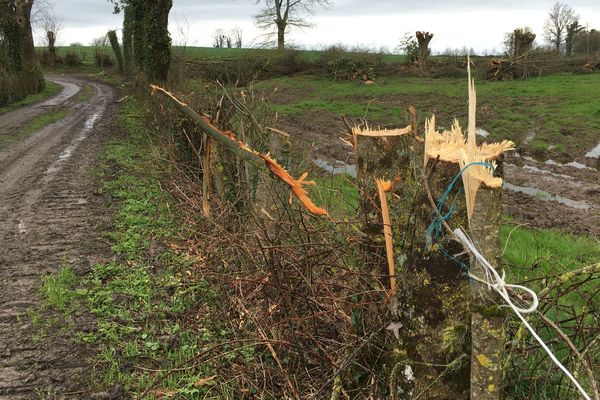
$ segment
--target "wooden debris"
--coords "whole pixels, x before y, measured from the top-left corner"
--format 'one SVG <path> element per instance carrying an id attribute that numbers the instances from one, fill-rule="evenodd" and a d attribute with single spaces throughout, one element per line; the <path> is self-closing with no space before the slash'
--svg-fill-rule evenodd
<path id="1" fill-rule="evenodd" d="M 390 277 L 390 287 L 391 295 L 395 297 L 396 291 L 395 268 L 394 258 L 393 239 L 389 207 L 388 208 L 386 192 L 391 191 L 393 187 L 393 183 L 390 181 L 385 181 L 376 177 L 375 181 L 377 186 L 380 199 L 382 217 L 386 250 L 388 269 Z"/>
<path id="2" fill-rule="evenodd" d="M 211 210 L 210 204 L 211 190 L 212 175 L 211 164 L 212 143 L 213 141 L 210 136 L 205 134 L 204 140 L 205 148 L 202 160 L 202 166 L 203 178 L 202 182 L 203 196 L 203 201 L 202 206 L 205 217 L 210 218 Z"/>
<path id="3" fill-rule="evenodd" d="M 292 192 L 310 213 L 320 216 L 328 215 L 326 210 L 316 206 L 309 197 L 307 191 L 303 188 L 307 185 L 313 185 L 314 182 L 305 180 L 308 173 L 303 174 L 299 179 L 295 179 L 282 167 L 272 158 L 267 154 L 262 154 L 252 149 L 244 143 L 236 139 L 234 133 L 230 131 L 222 131 L 213 125 L 207 116 L 200 116 L 185 103 L 177 99 L 173 94 L 162 88 L 155 85 L 151 85 L 153 95 L 160 93 L 170 100 L 180 111 L 194 122 L 213 139 L 233 152 L 251 162 L 262 160 L 268 169 L 277 177 L 285 183 L 291 188 Z"/>
<path id="4" fill-rule="evenodd" d="M 491 143 L 478 146 L 476 140 L 476 91 L 469 69 L 469 122 L 466 139 L 457 120 L 453 120 L 451 131 L 437 132 L 435 128 L 435 115 L 426 121 L 426 128 L 424 152 L 424 167 L 430 159 L 439 159 L 446 162 L 458 163 L 462 169 L 469 165 L 463 172 L 462 176 L 466 199 L 468 219 L 470 221 L 473 214 L 476 196 L 479 188 L 483 184 L 490 188 L 498 188 L 502 186 L 503 179 L 494 177 L 493 172 L 495 165 L 494 161 L 507 151 L 513 150 L 515 146 L 512 141 L 505 140 L 499 143 Z M 486 163 L 490 166 L 478 165 L 470 165 L 474 163 Z"/>
<path id="5" fill-rule="evenodd" d="M 596 71 L 600 71 L 600 60 L 598 61 L 593 61 L 585 64 L 583 67 L 586 71 L 591 72 Z"/>
<path id="6" fill-rule="evenodd" d="M 353 133 L 358 136 L 373 137 L 394 137 L 412 134 L 412 127 L 410 125 L 404 128 L 392 129 L 374 130 L 368 127 L 364 128 L 356 127 L 352 129 Z"/>
<path id="7" fill-rule="evenodd" d="M 490 63 L 485 75 L 485 80 L 495 80 L 497 81 L 519 79 L 528 79 L 530 72 L 526 63 L 517 60 L 497 59 L 493 59 Z"/>

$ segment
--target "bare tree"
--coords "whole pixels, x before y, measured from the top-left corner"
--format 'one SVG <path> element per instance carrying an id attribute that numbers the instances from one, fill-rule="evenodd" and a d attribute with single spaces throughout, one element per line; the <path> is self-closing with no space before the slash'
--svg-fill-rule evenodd
<path id="1" fill-rule="evenodd" d="M 52 38 L 55 42 L 59 35 L 59 34 L 63 27 L 63 19 L 57 15 L 54 10 L 54 3 L 49 0 L 36 0 L 33 5 L 31 17 L 31 22 L 34 29 L 43 31 L 41 37 L 43 38 L 44 44 L 50 47 Z"/>
<path id="2" fill-rule="evenodd" d="M 545 23 L 544 30 L 546 39 L 552 44 L 556 51 L 560 51 L 562 46 L 566 39 L 567 30 L 568 26 L 579 20 L 579 17 L 571 6 L 557 2 L 552 8 Z"/>
<path id="3" fill-rule="evenodd" d="M 51 0 L 36 0 L 33 5 L 31 13 L 31 24 L 36 27 L 40 27 L 43 18 L 48 11 L 53 9 L 54 5 Z"/>
<path id="4" fill-rule="evenodd" d="M 243 44 L 243 33 L 241 29 L 242 28 L 237 27 L 231 30 L 231 36 L 233 39 L 233 43 L 235 48 L 242 48 Z"/>
<path id="5" fill-rule="evenodd" d="M 226 37 L 227 37 L 224 30 L 222 29 L 217 29 L 213 34 L 213 47 L 218 48 L 224 48 L 225 46 Z"/>
<path id="6" fill-rule="evenodd" d="M 302 16 L 314 12 L 316 8 L 330 5 L 330 0 L 256 0 L 257 4 L 262 3 L 263 7 L 259 13 L 255 16 L 257 26 L 262 29 L 268 30 L 275 26 L 277 34 L 277 47 L 280 51 L 285 48 L 285 35 L 290 27 L 311 27 L 312 25 Z"/>

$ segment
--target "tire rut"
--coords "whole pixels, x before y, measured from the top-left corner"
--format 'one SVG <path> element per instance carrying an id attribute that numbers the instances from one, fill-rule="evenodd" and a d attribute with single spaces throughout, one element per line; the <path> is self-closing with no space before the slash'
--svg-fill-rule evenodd
<path id="1" fill-rule="evenodd" d="M 75 344 L 69 332 L 75 326 L 86 324 L 86 316 L 74 314 L 67 318 L 63 314 L 44 311 L 42 318 L 57 318 L 57 323 L 47 332 L 27 314 L 33 309 L 39 309 L 40 301 L 39 289 L 43 275 L 58 272 L 63 265 L 72 266 L 78 274 L 85 273 L 94 262 L 101 260 L 108 252 L 95 228 L 99 215 L 97 211 L 99 201 L 93 193 L 93 179 L 90 173 L 102 145 L 106 131 L 107 114 L 114 112 L 113 90 L 108 86 L 71 77 L 61 77 L 57 82 L 68 87 L 57 97 L 44 103 L 54 105 L 69 105 L 72 110 L 66 118 L 42 129 L 20 143 L 14 143 L 7 149 L 0 152 L 0 221 L 0 291 L 0 399 L 72 398 L 90 398 L 81 389 L 81 380 L 90 372 L 88 361 L 90 350 Z M 84 83 L 94 87 L 95 95 L 85 103 L 75 103 L 71 100 L 74 86 L 81 87 Z M 11 120 L 24 122 L 38 111 L 27 109 L 21 111 L 25 117 L 10 116 Z"/>

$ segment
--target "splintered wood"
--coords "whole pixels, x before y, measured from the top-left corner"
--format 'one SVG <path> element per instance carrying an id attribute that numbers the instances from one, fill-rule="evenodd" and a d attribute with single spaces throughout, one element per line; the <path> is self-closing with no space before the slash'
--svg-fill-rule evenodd
<path id="1" fill-rule="evenodd" d="M 424 161 L 426 167 L 430 159 L 439 159 L 446 162 L 457 163 L 463 171 L 462 177 L 465 193 L 468 219 L 471 220 L 473 214 L 477 192 L 483 183 L 490 188 L 498 188 L 502 186 L 503 180 L 493 175 L 496 165 L 495 160 L 507 151 L 514 150 L 515 144 L 511 141 L 505 140 L 499 143 L 485 144 L 478 146 L 476 140 L 476 94 L 474 82 L 471 75 L 469 66 L 469 117 L 467 139 L 463 133 L 458 121 L 454 120 L 450 131 L 438 132 L 435 127 L 435 118 L 434 114 L 426 123 Z"/>
<path id="2" fill-rule="evenodd" d="M 374 130 L 368 127 L 364 128 L 356 127 L 352 128 L 352 133 L 357 136 L 374 137 L 394 137 L 408 135 L 414 133 L 411 125 L 400 129 L 392 129 Z"/>
<path id="3" fill-rule="evenodd" d="M 315 205 L 308 195 L 305 185 L 314 185 L 314 182 L 306 180 L 308 173 L 304 173 L 299 179 L 295 179 L 268 154 L 262 154 L 252 149 L 246 144 L 238 140 L 233 132 L 227 131 L 223 131 L 212 125 L 209 119 L 206 115 L 200 116 L 185 103 L 176 98 L 173 94 L 166 90 L 155 85 L 151 85 L 153 96 L 157 93 L 161 93 L 168 99 L 185 115 L 193 121 L 206 133 L 218 143 L 224 146 L 236 154 L 252 162 L 262 160 L 268 169 L 278 178 L 289 186 L 292 192 L 310 213 L 320 216 L 328 215 L 326 210 Z"/>
<path id="4" fill-rule="evenodd" d="M 380 199 L 382 217 L 388 266 L 388 270 L 390 277 L 390 290 L 392 295 L 396 295 L 395 263 L 394 260 L 393 241 L 392 228 L 389 209 L 387 201 L 386 192 L 393 190 L 393 183 L 390 181 L 385 181 L 376 177 L 375 181 L 377 186 Z"/>

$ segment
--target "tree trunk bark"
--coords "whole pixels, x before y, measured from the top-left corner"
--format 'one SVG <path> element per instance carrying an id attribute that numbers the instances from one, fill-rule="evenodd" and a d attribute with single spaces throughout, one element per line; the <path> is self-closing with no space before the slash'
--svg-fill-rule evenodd
<path id="1" fill-rule="evenodd" d="M 163 82 L 167 81 L 171 58 L 171 40 L 168 28 L 168 20 L 170 11 L 172 7 L 172 0 L 148 0 L 147 7 L 148 17 L 146 21 L 148 55 L 145 71 L 150 81 Z"/>
<path id="2" fill-rule="evenodd" d="M 127 5 L 124 9 L 123 30 L 123 46 L 124 68 L 125 76 L 130 77 L 132 73 L 133 69 L 133 27 L 134 21 L 132 21 L 133 16 L 131 6 Z"/>
<path id="3" fill-rule="evenodd" d="M 428 32 L 424 32 L 416 31 L 416 37 L 418 42 L 419 52 L 419 62 L 423 67 L 427 62 L 429 54 L 429 50 L 428 46 L 433 36 L 434 35 Z"/>
<path id="4" fill-rule="evenodd" d="M 56 54 L 55 41 L 56 37 L 54 33 L 55 32 L 49 31 L 47 32 L 48 44 L 48 49 L 50 57 L 50 62 L 53 66 L 56 60 Z"/>
<path id="5" fill-rule="evenodd" d="M 30 18 L 33 0 L 23 0 L 15 2 L 15 12 L 12 19 L 8 21 L 6 27 L 9 31 L 4 30 L 8 40 L 9 54 L 12 71 L 18 75 L 18 79 L 21 83 L 24 93 L 17 97 L 23 97 L 29 94 L 37 93 L 44 89 L 45 83 L 41 67 L 36 59 Z"/>
<path id="6" fill-rule="evenodd" d="M 277 46 L 278 50 L 284 50 L 285 46 L 285 34 L 286 24 L 282 22 L 278 22 L 277 25 Z"/>
<path id="7" fill-rule="evenodd" d="M 501 303 L 500 297 L 481 283 L 473 281 L 472 286 L 472 307 L 471 326 L 472 342 L 471 365 L 471 399 L 484 400 L 495 400 L 500 399 L 500 391 L 502 383 L 502 361 L 505 343 L 505 330 L 506 312 L 496 305 Z M 500 244 L 500 230 L 502 210 L 501 203 L 501 189 L 494 190 L 482 187 L 478 193 L 474 212 L 471 222 L 471 237 L 483 256 L 499 271 L 501 270 L 502 252 Z M 478 276 L 485 276 L 483 269 L 474 259 L 471 265 L 471 271 Z"/>
<path id="8" fill-rule="evenodd" d="M 391 295 L 392 310 L 383 323 L 398 327 L 398 339 L 388 330 L 389 345 L 381 374 L 390 391 L 378 393 L 377 398 L 408 399 L 418 395 L 424 399 L 465 400 L 469 393 L 469 343 L 468 338 L 470 290 L 468 281 L 461 272 L 461 267 L 446 255 L 460 253 L 461 249 L 452 241 L 447 241 L 442 233 L 433 246 L 425 240 L 434 212 L 422 180 L 422 158 L 414 155 L 423 153 L 423 145 L 412 136 L 393 138 L 374 138 L 361 136 L 355 139 L 358 164 L 361 204 L 360 215 L 362 238 L 363 272 L 381 276 L 381 286 L 387 288 L 391 286 L 384 244 L 384 230 L 375 178 L 393 181 L 400 176 L 399 182 L 388 195 L 393 241 L 397 295 Z M 440 163 L 428 179 L 435 198 L 442 195 L 459 170 L 456 164 Z M 455 226 L 466 226 L 466 210 L 463 202 L 458 201 L 450 225 Z"/>

